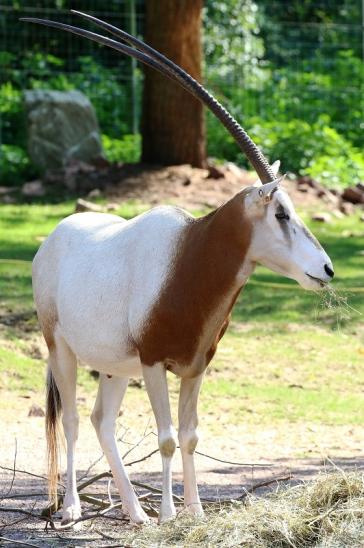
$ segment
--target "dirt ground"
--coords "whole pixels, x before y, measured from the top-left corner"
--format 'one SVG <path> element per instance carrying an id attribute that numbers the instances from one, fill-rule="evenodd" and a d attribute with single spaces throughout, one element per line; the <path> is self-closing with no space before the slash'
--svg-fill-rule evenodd
<path id="1" fill-rule="evenodd" d="M 253 426 L 248 424 L 226 424 L 224 436 L 214 434 L 212 419 L 201 416 L 201 437 L 196 458 L 196 466 L 201 496 L 206 499 L 220 500 L 238 498 L 248 490 L 262 482 L 271 482 L 269 486 L 258 489 L 257 494 L 276 489 L 282 480 L 285 485 L 312 479 L 322 472 L 338 468 L 351 470 L 363 467 L 362 441 L 364 437 L 364 427 L 330 426 L 324 424 L 273 424 L 270 428 Z M 34 404 L 44 406 L 37 396 L 19 398 L 0 418 L 0 536 L 38 546 L 100 546 L 115 545 L 115 540 L 107 539 L 105 535 L 116 539 L 121 528 L 130 527 L 126 521 L 119 521 L 123 517 L 120 509 L 112 511 L 108 517 L 87 521 L 76 530 L 46 531 L 43 522 L 12 511 L 12 507 L 38 513 L 46 506 L 47 494 L 46 480 L 32 475 L 46 475 L 44 417 L 29 416 L 30 407 Z M 118 437 L 121 454 L 131 451 L 124 460 L 127 464 L 142 459 L 157 447 L 153 417 L 145 402 L 143 388 L 130 388 L 131 396 L 129 401 L 127 396 L 122 415 L 118 420 Z M 94 398 L 80 394 L 79 401 L 81 420 L 77 456 L 78 479 L 87 478 L 108 470 L 108 465 L 102 454 L 88 416 Z M 161 486 L 161 457 L 157 453 L 128 467 L 131 479 L 157 488 Z M 181 458 L 177 450 L 174 462 L 174 491 L 178 496 L 183 494 Z M 107 501 L 107 479 L 102 479 L 86 491 Z M 82 502 L 84 514 L 89 515 L 93 508 Z M 60 512 L 55 517 L 56 526 L 60 525 Z M 13 399 L 12 394 L 2 393 L 3 398 Z M 111 487 L 113 498 L 117 499 L 117 492 Z M 139 494 L 146 493 L 145 489 L 137 488 Z M 64 469 L 65 457 L 63 452 L 61 460 Z M 141 403 L 137 408 L 139 394 Z"/>
<path id="2" fill-rule="evenodd" d="M 201 211 L 219 206 L 244 187 L 255 182 L 257 176 L 229 162 L 222 165 L 209 164 L 207 169 L 194 168 L 189 165 L 170 166 L 166 167 L 141 164 L 113 164 L 103 163 L 94 166 L 75 161 L 65 169 L 46 174 L 44 181 L 44 191 L 51 190 L 55 185 L 59 188 L 67 187 L 85 198 L 104 197 L 115 206 L 127 200 L 136 200 L 149 205 L 173 204 L 194 211 Z M 342 200 L 339 192 L 329 190 L 307 177 L 287 176 L 282 183 L 296 205 L 316 212 L 341 210 Z M 344 207 L 348 212 L 352 211 L 353 206 L 346 203 Z"/>
<path id="3" fill-rule="evenodd" d="M 232 163 L 227 163 L 221 166 L 212 166 L 208 169 L 193 168 L 189 165 L 185 165 L 153 168 L 139 164 L 125 165 L 119 168 L 114 167 L 112 173 L 107 168 L 104 174 L 98 172 L 100 179 L 94 183 L 110 201 L 119 203 L 125 200 L 139 200 L 152 206 L 169 203 L 191 210 L 202 210 L 219 206 L 244 187 L 254 183 L 256 179 L 255 175 L 240 168 Z M 319 211 L 326 210 L 334 210 L 340 207 L 340 197 L 307 178 L 287 177 L 282 183 L 283 187 L 287 190 L 292 200 L 297 206 Z M 80 190 L 83 188 L 83 175 L 78 178 Z"/>

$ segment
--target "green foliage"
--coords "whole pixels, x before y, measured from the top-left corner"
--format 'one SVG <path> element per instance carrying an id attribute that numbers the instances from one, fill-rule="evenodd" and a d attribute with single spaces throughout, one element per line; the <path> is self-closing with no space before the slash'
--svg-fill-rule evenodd
<path id="1" fill-rule="evenodd" d="M 139 161 L 141 150 L 141 136 L 138 134 L 135 135 L 131 134 L 124 135 L 121 139 L 112 138 L 105 134 L 102 134 L 102 143 L 104 152 L 107 159 L 111 162 L 123 162 L 134 163 Z"/>
<path id="2" fill-rule="evenodd" d="M 348 142 L 343 140 L 344 147 L 340 156 L 332 156 L 327 154 L 313 158 L 307 168 L 303 172 L 329 188 L 334 188 L 352 186 L 364 180 L 364 157 L 363 153 L 353 148 Z M 336 147 L 337 152 L 340 153 L 339 147 Z M 337 140 L 337 146 L 339 140 Z"/>
<path id="3" fill-rule="evenodd" d="M 80 71 L 71 77 L 71 81 L 74 86 L 88 96 L 95 108 L 102 131 L 113 137 L 119 138 L 122 135 L 130 131 L 130 110 L 131 99 L 128 87 L 120 85 L 120 78 L 119 69 L 110 69 L 93 60 L 92 56 L 85 56 L 78 59 Z"/>
<path id="4" fill-rule="evenodd" d="M 341 51 L 335 58 L 325 59 L 319 54 L 312 59 L 303 62 L 299 70 L 287 67 L 279 70 L 272 68 L 271 77 L 267 78 L 262 89 L 252 88 L 247 95 L 258 94 L 258 99 L 264 106 L 264 118 L 287 121 L 293 118 L 299 118 L 313 124 L 321 113 L 325 113 L 329 118 L 329 124 L 357 145 L 361 145 L 363 137 L 363 108 L 364 64 L 362 60 L 354 56 L 352 51 Z"/>
<path id="5" fill-rule="evenodd" d="M 206 0 L 203 13 L 205 62 L 205 72 L 208 85 L 245 128 L 252 129 L 258 142 L 272 159 L 280 156 L 284 169 L 314 177 L 322 182 L 336 186 L 352 184 L 363 178 L 363 155 L 360 151 L 363 139 L 364 64 L 361 58 L 361 43 L 358 33 L 359 3 L 351 0 L 336 1 L 327 6 L 319 6 L 311 0 L 272 3 L 267 0 Z M 19 35 L 31 48 L 21 47 L 16 39 L 6 40 L 6 51 L 0 51 L 0 97 L 1 139 L 3 143 L 22 148 L 25 155 L 26 135 L 22 90 L 44 88 L 66 91 L 77 88 L 88 96 L 95 108 L 101 129 L 107 158 L 112 161 L 138 161 L 140 152 L 139 137 L 130 136 L 132 111 L 131 107 L 130 61 L 122 56 L 110 56 L 108 48 L 93 48 L 88 41 L 78 41 L 76 56 L 64 50 L 65 36 L 44 27 L 33 27 L 19 22 L 20 2 L 11 0 L 14 10 L 0 14 L 0 23 L 10 34 Z M 209 155 L 246 165 L 246 160 L 240 153 L 232 139 L 218 121 L 208 114 L 207 118 Z M 11 181 L 19 181 L 30 176 L 31 165 L 23 160 L 18 163 L 19 169 L 15 174 L 17 163 L 7 158 L 14 158 L 14 148 L 2 153 L 1 172 L 11 173 Z M 68 0 L 48 0 L 44 2 L 25 0 L 24 8 L 67 9 Z M 92 0 L 92 8 L 95 12 L 104 10 L 102 0 Z M 121 26 L 128 27 L 127 10 L 118 14 Z M 108 7 L 111 13 L 119 9 L 119 0 L 110 0 Z M 49 53 L 45 52 L 44 43 L 50 43 Z M 139 14 L 143 2 L 137 0 Z M 63 19 L 67 22 L 69 14 L 63 12 Z M 86 5 L 86 0 L 80 0 L 80 4 Z"/>
<path id="6" fill-rule="evenodd" d="M 283 1 L 259 0 L 259 5 L 264 23 L 261 30 L 261 34 L 264 40 L 266 57 L 276 65 L 285 66 L 298 59 L 311 58 L 319 51 L 324 57 L 334 58 L 339 49 L 352 49 L 358 57 L 360 57 L 362 44 L 361 33 L 361 0 L 332 0 L 325 2 L 314 0 L 297 0 Z"/>
<path id="7" fill-rule="evenodd" d="M 257 4 L 252 0 L 232 0 L 228 2 L 221 0 L 208 0 L 205 5 L 204 16 L 204 32 L 205 72 L 209 80 L 220 81 L 225 84 L 236 85 L 237 78 L 258 78 L 262 75 L 257 62 L 264 52 L 262 39 L 258 35 L 260 24 Z"/>
<path id="8" fill-rule="evenodd" d="M 364 155 L 358 148 L 362 146 L 363 134 L 363 122 L 362 118 L 363 106 L 364 64 L 349 51 L 341 52 L 328 64 L 318 54 L 315 58 L 303 62 L 303 70 L 298 71 L 292 68 L 266 69 L 264 78 L 242 87 L 219 84 L 218 93 L 223 103 L 228 102 L 230 110 L 243 125 L 272 160 L 280 158 L 283 165 L 283 170 L 311 176 L 323 183 L 334 187 L 351 185 L 364 180 Z M 245 159 L 219 122 L 208 115 L 209 154 L 219 158 L 223 158 L 247 165 Z M 255 115 L 262 103 L 264 113 L 259 117 Z"/>
<path id="9" fill-rule="evenodd" d="M 21 91 L 13 85 L 13 83 L 9 81 L 0 86 L 0 113 L 2 141 L 9 144 L 25 146 L 26 135 L 23 104 Z"/>
<path id="10" fill-rule="evenodd" d="M 323 183 L 333 186 L 346 186 L 363 180 L 363 155 L 360 150 L 363 143 L 364 65 L 357 47 L 356 26 L 349 35 L 346 25 L 354 22 L 359 8 L 349 1 L 336 3 L 328 9 L 318 8 L 311 0 L 273 3 L 264 0 L 255 6 L 253 2 L 241 0 L 228 2 L 210 0 L 207 4 L 205 25 L 207 30 L 205 47 L 207 54 L 207 74 L 210 86 L 221 101 L 253 136 L 271 159 L 281 158 L 284 169 L 301 174 L 308 174 Z M 246 160 L 220 123 L 208 113 L 207 120 L 209 154 L 220 159 L 228 159 L 247 166 Z M 324 35 L 317 36 L 322 24 L 326 24 Z M 237 12 L 244 5 L 247 14 Z M 248 46 L 250 57 L 245 55 Z"/>
<path id="11" fill-rule="evenodd" d="M 26 177 L 31 177 L 35 175 L 36 171 L 31 164 L 27 153 L 23 148 L 13 145 L 0 145 L 0 179 L 2 184 L 11 186 L 16 185 L 24 181 Z"/>
<path id="12" fill-rule="evenodd" d="M 10 113 L 16 113 L 20 111 L 21 105 L 21 92 L 13 86 L 11 82 L 7 82 L 0 87 L 0 112 L 2 115 Z"/>
<path id="13" fill-rule="evenodd" d="M 311 124 L 303 120 L 295 119 L 288 121 L 264 121 L 260 118 L 256 117 L 246 120 L 244 124 L 251 136 L 272 162 L 277 159 L 281 159 L 283 172 L 291 172 L 309 176 L 321 183 L 331 188 L 337 188 L 355 185 L 364 179 L 364 154 L 334 129 L 328 125 L 328 118 L 322 115 L 316 122 Z M 248 166 L 247 161 L 232 138 L 226 135 L 226 130 L 211 117 L 208 117 L 209 147 L 209 153 L 214 157 L 229 159 L 242 165 Z"/>
<path id="14" fill-rule="evenodd" d="M 303 175 L 308 175 L 330 187 L 343 187 L 355 184 L 364 179 L 364 155 L 334 129 L 327 125 L 327 118 L 321 116 L 316 123 L 311 124 L 302 120 L 292 120 L 288 122 L 263 122 L 259 119 L 251 121 L 250 133 L 257 144 L 263 148 L 270 160 L 281 159 L 283 172 L 288 171 L 297 172 Z"/>

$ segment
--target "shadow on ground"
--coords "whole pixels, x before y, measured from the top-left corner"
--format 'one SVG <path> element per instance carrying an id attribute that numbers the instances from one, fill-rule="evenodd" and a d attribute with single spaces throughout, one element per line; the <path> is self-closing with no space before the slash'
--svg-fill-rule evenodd
<path id="1" fill-rule="evenodd" d="M 108 515 L 84 522 L 80 530 L 53 531 L 45 528 L 45 523 L 37 518 L 46 505 L 47 495 L 46 480 L 29 474 L 2 469 L 0 479 L 0 542 L 5 541 L 6 546 L 30 545 L 41 548 L 51 546 L 103 546 L 114 545 L 121 528 L 131 528 L 120 509 L 111 510 Z M 272 461 L 270 466 L 224 466 L 217 463 L 200 474 L 200 493 L 202 498 L 217 501 L 236 499 L 252 492 L 258 496 L 264 496 L 276 490 L 279 485 L 287 487 L 316 478 L 319 474 L 335 472 L 362 471 L 364 467 L 364 456 L 360 455 L 349 458 L 333 457 L 329 460 L 307 459 L 298 460 L 280 459 Z M 147 473 L 139 474 L 135 472 L 130 474 L 131 479 L 154 488 L 160 488 L 161 473 Z M 108 479 L 102 479 L 87 488 L 86 492 L 108 502 Z M 179 496 L 183 495 L 182 477 L 177 473 L 174 483 L 174 493 Z M 82 503 L 84 515 L 92 514 L 92 507 L 86 503 Z M 59 511 L 54 517 L 57 528 L 61 520 Z M 116 491 L 112 487 L 111 491 L 114 502 L 118 499 Z M 148 490 L 138 487 L 138 495 L 143 495 Z M 22 510 L 37 515 L 33 517 L 21 513 Z M 85 472 L 80 472 L 78 477 L 83 477 Z"/>

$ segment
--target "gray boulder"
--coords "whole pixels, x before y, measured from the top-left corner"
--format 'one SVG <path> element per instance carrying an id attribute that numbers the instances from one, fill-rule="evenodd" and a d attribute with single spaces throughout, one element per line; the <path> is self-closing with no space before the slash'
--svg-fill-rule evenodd
<path id="1" fill-rule="evenodd" d="M 102 148 L 100 134 L 97 119 L 92 105 L 87 97 L 79 91 L 72 91 L 66 92 L 42 90 L 25 91 L 25 101 L 27 113 L 28 133 L 28 149 L 33 162 L 44 170 L 64 167 L 69 161 L 74 159 L 89 162 L 102 156 Z"/>

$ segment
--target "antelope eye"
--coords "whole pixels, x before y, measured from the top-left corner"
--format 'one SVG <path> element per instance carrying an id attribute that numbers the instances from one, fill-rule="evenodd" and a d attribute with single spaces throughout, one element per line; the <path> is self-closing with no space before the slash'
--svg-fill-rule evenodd
<path id="1" fill-rule="evenodd" d="M 276 213 L 275 216 L 279 221 L 286 220 L 288 221 L 290 218 L 288 214 L 287 214 L 283 211 Z"/>

